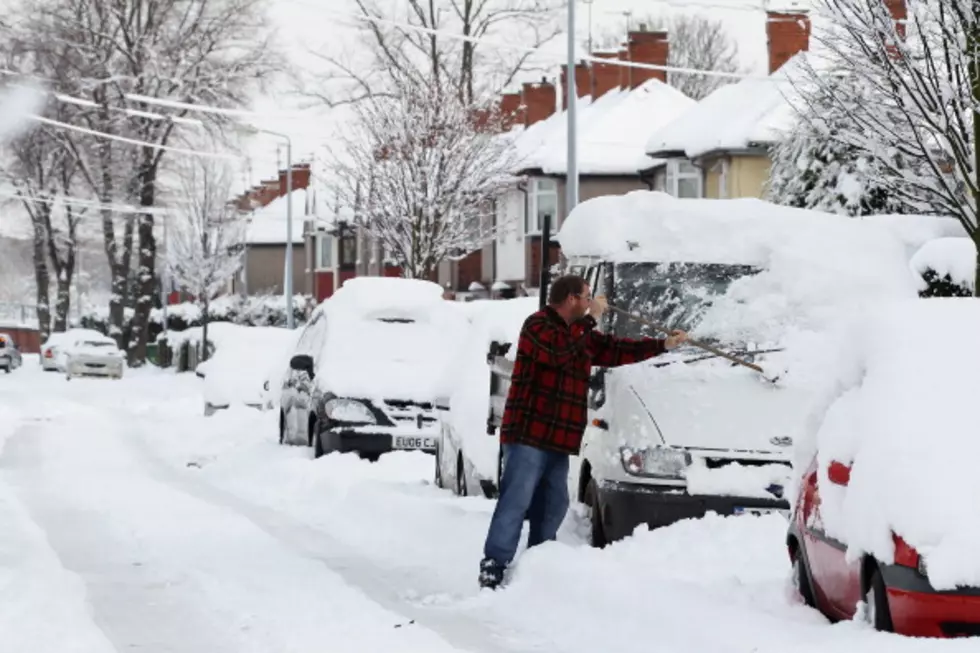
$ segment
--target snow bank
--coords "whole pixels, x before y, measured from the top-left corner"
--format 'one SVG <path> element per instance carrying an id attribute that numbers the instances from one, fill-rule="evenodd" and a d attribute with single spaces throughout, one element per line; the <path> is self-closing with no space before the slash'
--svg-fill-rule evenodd
<path id="1" fill-rule="evenodd" d="M 453 381 L 454 361 L 466 328 L 466 320 L 442 296 L 442 290 L 437 284 L 426 281 L 396 278 L 373 278 L 365 277 L 348 280 L 339 291 L 321 305 L 326 321 L 324 347 L 314 358 L 317 365 L 317 382 L 324 390 L 343 396 L 371 399 L 396 399 L 426 401 L 442 400 L 449 396 Z"/>
<path id="2" fill-rule="evenodd" d="M 912 268 L 920 275 L 930 269 L 936 272 L 940 278 L 949 275 L 954 283 L 974 291 L 975 284 L 977 260 L 977 252 L 975 244 L 968 238 L 940 238 L 926 243 L 916 252 L 911 261 Z M 923 281 L 922 288 L 926 285 Z"/>
<path id="3" fill-rule="evenodd" d="M 826 330 L 839 318 L 871 301 L 916 297 L 918 280 L 909 268 L 910 244 L 946 233 L 950 223 L 935 218 L 908 216 L 893 230 L 883 221 L 870 221 L 775 205 L 758 199 L 710 200 L 676 199 L 664 193 L 639 191 L 624 196 L 595 198 L 577 206 L 561 228 L 558 239 L 566 256 L 596 256 L 616 261 L 642 261 L 662 263 L 711 263 L 753 266 L 761 272 L 735 280 L 704 315 L 695 335 L 718 335 L 752 342 L 772 342 L 795 330 Z"/>
<path id="4" fill-rule="evenodd" d="M 841 344 L 836 379 L 822 390 L 824 409 L 815 414 L 808 439 L 798 443 L 798 463 L 805 465 L 815 449 L 822 496 L 822 514 L 828 534 L 848 544 L 851 557 L 867 551 L 886 563 L 893 559 L 892 532 L 902 537 L 925 557 L 931 584 L 938 589 L 951 589 L 958 585 L 980 586 L 980 483 L 976 468 L 980 455 L 975 416 L 976 391 L 980 384 L 980 340 L 980 303 L 973 299 L 931 299 L 896 303 L 859 313 Z M 853 466 L 847 489 L 829 483 L 827 467 L 833 460 Z"/>
<path id="5" fill-rule="evenodd" d="M 458 377 L 450 398 L 450 419 L 454 432 L 463 444 L 463 449 L 479 476 L 485 479 L 496 479 L 498 439 L 485 433 L 489 407 L 490 370 L 486 358 L 490 343 L 494 341 L 514 343 L 507 355 L 512 360 L 516 353 L 516 343 L 523 323 L 529 315 L 538 309 L 538 300 L 534 298 L 517 298 L 506 300 L 478 300 L 457 305 L 471 322 L 456 362 Z"/>

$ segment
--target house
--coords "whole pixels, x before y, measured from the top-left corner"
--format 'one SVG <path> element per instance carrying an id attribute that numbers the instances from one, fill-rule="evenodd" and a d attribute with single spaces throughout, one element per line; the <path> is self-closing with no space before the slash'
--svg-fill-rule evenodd
<path id="1" fill-rule="evenodd" d="M 792 127 L 795 116 L 791 99 L 793 88 L 792 80 L 796 67 L 801 64 L 809 48 L 811 28 L 809 16 L 803 12 L 767 11 L 766 28 L 768 43 L 769 75 L 765 77 L 748 77 L 736 83 L 722 86 L 649 138 L 646 147 L 647 156 L 668 161 L 666 166 L 646 168 L 640 172 L 656 188 L 681 197 L 714 198 L 762 197 L 769 175 L 770 162 L 769 149 L 784 131 Z"/>
<path id="2" fill-rule="evenodd" d="M 495 214 L 499 232 L 493 243 L 459 262 L 442 266 L 451 272 L 439 280 L 461 291 L 477 280 L 486 288 L 532 290 L 540 286 L 542 225 L 548 216 L 553 234 L 566 216 L 567 136 L 567 95 L 562 93 L 561 110 L 557 111 L 557 87 L 546 80 L 523 86 L 514 121 L 524 119 L 509 132 L 519 165 L 514 174 L 524 180 L 497 200 Z M 577 159 L 580 201 L 607 195 L 618 195 L 651 187 L 638 171 L 666 165 L 666 161 L 649 158 L 644 151 L 647 137 L 697 104 L 665 81 L 667 72 L 600 63 L 579 63 L 574 67 L 577 95 Z M 665 31 L 648 31 L 643 25 L 629 33 L 626 45 L 617 52 L 596 52 L 595 57 L 666 66 L 669 52 L 669 37 Z M 515 98 L 506 94 L 500 101 L 501 113 L 514 113 Z M 548 256 L 553 264 L 559 259 L 557 243 Z M 569 71 L 563 65 L 560 84 L 563 88 Z"/>
<path id="3" fill-rule="evenodd" d="M 288 206 L 286 170 L 279 170 L 279 179 L 264 181 L 234 201 L 246 215 L 245 251 L 242 270 L 230 281 L 230 292 L 253 295 L 264 294 L 282 294 L 284 290 Z M 293 217 L 291 238 L 293 246 L 293 294 L 309 294 L 311 290 L 310 276 L 307 272 L 306 223 L 312 219 L 315 211 L 314 195 L 310 190 L 310 164 L 294 164 L 292 179 L 293 192 L 291 196 Z"/>

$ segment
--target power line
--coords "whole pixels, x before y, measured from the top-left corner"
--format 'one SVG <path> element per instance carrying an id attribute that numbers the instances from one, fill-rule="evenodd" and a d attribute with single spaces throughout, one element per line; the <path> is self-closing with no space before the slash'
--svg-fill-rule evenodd
<path id="1" fill-rule="evenodd" d="M 92 200 L 76 198 L 69 196 L 59 196 L 51 198 L 45 198 L 29 195 L 4 193 L 0 191 L 0 198 L 13 199 L 34 203 L 53 204 L 61 203 L 80 207 L 111 211 L 115 213 L 128 214 L 169 214 L 170 210 L 166 208 L 140 207 L 129 205 L 107 204 Z"/>
<path id="2" fill-rule="evenodd" d="M 205 152 L 171 146 L 156 144 L 102 132 L 54 120 L 33 114 L 28 114 L 27 117 L 42 123 L 71 130 L 90 135 L 139 146 L 185 154 L 191 156 L 198 156 L 206 158 L 220 158 L 240 160 L 244 157 L 237 155 L 214 152 Z"/>

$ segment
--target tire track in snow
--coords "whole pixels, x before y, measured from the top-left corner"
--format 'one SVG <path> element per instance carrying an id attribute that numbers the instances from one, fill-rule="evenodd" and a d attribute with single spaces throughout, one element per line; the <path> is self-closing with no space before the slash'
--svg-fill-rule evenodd
<path id="1" fill-rule="evenodd" d="M 0 474 L 13 485 L 63 563 L 84 582 L 93 617 L 117 650 L 194 653 L 311 651 L 326 645 L 335 650 L 446 651 L 450 650 L 435 634 L 420 628 L 395 628 L 400 619 L 379 609 L 307 556 L 295 556 L 296 551 L 233 509 L 187 490 L 130 446 L 134 432 L 121 433 L 114 421 L 79 420 L 23 430 L 10 440 L 0 459 Z"/>
<path id="2" fill-rule="evenodd" d="M 360 555 L 349 546 L 321 529 L 296 520 L 270 508 L 253 503 L 190 474 L 183 474 L 157 455 L 142 437 L 126 439 L 126 443 L 141 457 L 147 469 L 154 477 L 204 501 L 232 510 L 298 553 L 321 563 L 364 592 L 366 596 L 384 607 L 437 633 L 454 646 L 481 653 L 531 653 L 554 650 L 554 644 L 535 633 L 505 631 L 498 622 L 405 602 L 405 586 L 418 588 L 419 578 L 406 578 L 403 571 L 380 568 L 377 560 Z M 445 589 L 432 587 L 422 594 L 437 594 Z"/>

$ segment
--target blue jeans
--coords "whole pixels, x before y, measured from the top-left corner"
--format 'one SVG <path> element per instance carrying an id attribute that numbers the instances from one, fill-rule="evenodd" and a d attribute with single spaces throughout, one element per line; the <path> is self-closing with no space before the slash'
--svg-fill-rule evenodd
<path id="1" fill-rule="evenodd" d="M 523 523 L 526 515 L 530 523 L 528 547 L 533 547 L 543 542 L 555 540 L 558 529 L 564 518 L 569 505 L 567 480 L 569 465 L 568 455 L 521 444 L 506 444 L 504 448 L 504 470 L 500 485 L 499 497 L 493 514 L 484 548 L 485 559 L 492 559 L 502 566 L 506 566 L 513 560 L 519 544 Z"/>

